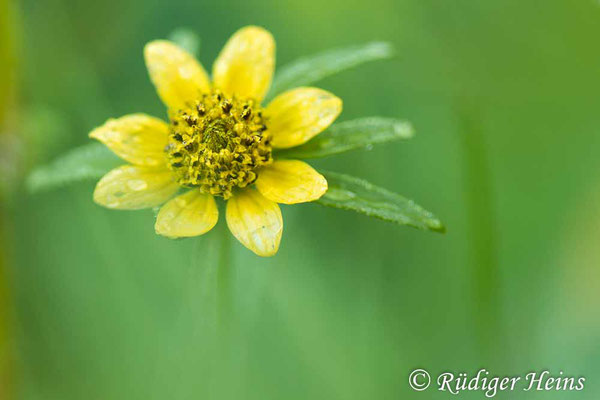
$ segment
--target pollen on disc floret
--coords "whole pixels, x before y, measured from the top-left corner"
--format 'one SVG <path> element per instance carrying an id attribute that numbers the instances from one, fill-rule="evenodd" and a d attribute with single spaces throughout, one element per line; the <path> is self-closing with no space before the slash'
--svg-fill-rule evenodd
<path id="1" fill-rule="evenodd" d="M 198 187 L 205 193 L 230 198 L 235 188 L 243 188 L 253 183 L 257 178 L 257 169 L 273 162 L 272 151 L 265 118 L 259 104 L 251 99 L 241 99 L 234 96 L 227 97 L 217 90 L 212 93 L 202 95 L 195 103 L 172 114 L 170 128 L 169 143 L 165 149 L 167 155 L 169 168 L 174 172 L 180 185 L 187 187 Z"/>

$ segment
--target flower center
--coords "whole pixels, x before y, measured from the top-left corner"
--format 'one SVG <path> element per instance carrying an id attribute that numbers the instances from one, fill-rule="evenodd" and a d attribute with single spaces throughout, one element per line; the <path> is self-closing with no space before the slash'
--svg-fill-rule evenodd
<path id="1" fill-rule="evenodd" d="M 235 187 L 243 188 L 253 183 L 257 177 L 257 169 L 272 162 L 272 151 L 261 107 L 254 101 L 235 97 L 227 98 L 218 91 L 204 95 L 191 106 L 180 110 L 171 115 L 170 140 L 165 150 L 167 154 L 169 167 L 175 173 L 179 184 L 188 187 L 198 187 L 205 193 L 230 198 Z"/>

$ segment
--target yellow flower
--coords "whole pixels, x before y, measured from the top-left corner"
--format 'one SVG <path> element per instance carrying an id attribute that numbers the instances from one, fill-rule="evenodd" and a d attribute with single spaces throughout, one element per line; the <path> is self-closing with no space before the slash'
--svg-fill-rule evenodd
<path id="1" fill-rule="evenodd" d="M 144 51 L 147 68 L 158 93 L 168 110 L 169 123 L 144 114 L 133 114 L 110 120 L 90 133 L 90 137 L 97 139 L 130 164 L 110 171 L 97 183 L 93 201 L 108 208 L 133 210 L 161 206 L 154 228 L 158 234 L 173 238 L 202 235 L 214 227 L 219 217 L 214 195 L 226 199 L 226 218 L 229 229 L 242 244 L 260 256 L 273 256 L 279 248 L 283 227 L 281 212 L 277 203 L 293 204 L 318 200 L 327 190 L 327 180 L 304 161 L 274 160 L 272 149 L 293 147 L 303 144 L 328 127 L 342 111 L 342 101 L 331 93 L 317 88 L 301 87 L 281 94 L 263 108 L 261 102 L 271 83 L 275 62 L 275 44 L 272 35 L 261 27 L 249 26 L 239 30 L 229 39 L 213 66 L 212 83 L 200 63 L 190 54 L 169 41 L 154 41 L 147 44 Z M 188 188 L 187 192 L 174 197 L 180 188 Z"/>

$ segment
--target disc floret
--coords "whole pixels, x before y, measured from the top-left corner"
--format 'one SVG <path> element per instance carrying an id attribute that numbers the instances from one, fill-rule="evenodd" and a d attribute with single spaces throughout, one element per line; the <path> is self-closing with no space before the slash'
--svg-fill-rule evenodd
<path id="1" fill-rule="evenodd" d="M 204 94 L 193 104 L 172 114 L 171 118 L 169 143 L 166 148 L 169 168 L 174 172 L 180 185 L 188 187 L 198 187 L 205 193 L 230 198 L 235 188 L 243 188 L 253 183 L 257 178 L 257 170 L 262 166 L 272 163 L 272 151 L 265 118 L 260 105 L 251 99 L 240 99 L 235 96 L 227 97 L 218 91 L 208 94 Z"/>

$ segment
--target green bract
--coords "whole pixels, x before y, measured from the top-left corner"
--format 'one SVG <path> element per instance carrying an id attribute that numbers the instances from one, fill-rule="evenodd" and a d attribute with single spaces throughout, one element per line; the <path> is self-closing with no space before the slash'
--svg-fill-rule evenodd
<path id="1" fill-rule="evenodd" d="M 438 232 L 445 232 L 444 226 L 432 213 L 424 209 L 412 201 L 392 192 L 369 183 L 361 179 L 346 175 L 332 172 L 320 171 L 328 181 L 328 192 L 317 201 L 323 205 L 336 208 L 350 210 L 387 221 L 422 229 L 430 230 Z"/>
<path id="2" fill-rule="evenodd" d="M 115 167 L 124 164 L 122 160 L 101 143 L 91 143 L 71 150 L 62 155 L 52 162 L 36 169 L 28 176 L 26 183 L 29 190 L 33 192 L 52 189 L 79 181 L 88 180 L 94 180 L 99 178 Z"/>
<path id="3" fill-rule="evenodd" d="M 329 76 L 361 64 L 366 62 L 389 58 L 393 55 L 393 49 L 391 44 L 386 42 L 371 42 L 371 43 L 330 50 L 311 56 L 299 59 L 281 68 L 277 73 L 272 84 L 266 100 L 268 101 L 278 94 L 292 88 L 309 85 Z"/>
<path id="4" fill-rule="evenodd" d="M 337 154 L 356 149 L 365 148 L 370 149 L 371 145 L 397 140 L 410 138 L 415 134 L 410 123 L 389 118 L 375 117 L 368 117 L 355 120 L 338 123 L 333 125 L 327 130 L 306 143 L 291 149 L 277 150 L 277 156 L 287 158 L 318 158 Z"/>

